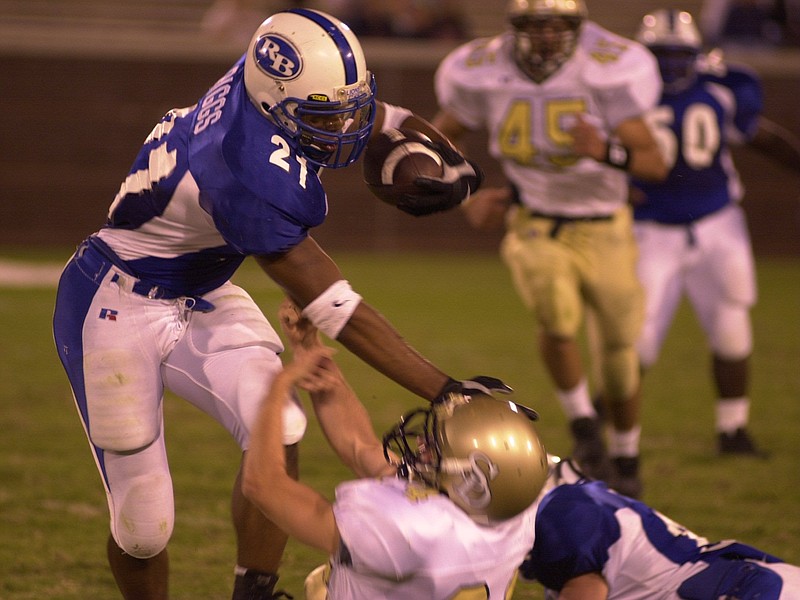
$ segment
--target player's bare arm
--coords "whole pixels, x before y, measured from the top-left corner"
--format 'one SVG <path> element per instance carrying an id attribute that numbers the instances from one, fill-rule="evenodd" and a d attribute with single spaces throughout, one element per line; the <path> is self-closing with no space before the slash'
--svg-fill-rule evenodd
<path id="1" fill-rule="evenodd" d="M 759 119 L 758 128 L 754 137 L 748 144 L 752 147 L 760 151 L 773 160 L 796 172 L 800 172 L 800 138 L 787 128 L 780 124 L 761 115 Z"/>
<path id="2" fill-rule="evenodd" d="M 605 162 L 625 170 L 631 175 L 644 180 L 659 181 L 665 179 L 669 172 L 654 137 L 643 119 L 638 117 L 626 120 L 619 124 L 614 133 L 615 140 L 611 141 L 604 139 L 597 127 L 578 114 L 575 125 L 569 130 L 573 140 L 573 151 L 579 156 L 591 157 L 599 162 Z"/>
<path id="3" fill-rule="evenodd" d="M 312 380 L 325 376 L 315 373 L 330 356 L 333 349 L 320 346 L 300 356 L 276 376 L 269 392 L 263 403 L 251 434 L 250 445 L 245 454 L 242 477 L 242 488 L 244 495 L 287 534 L 310 546 L 332 554 L 338 547 L 339 536 L 330 502 L 311 488 L 293 479 L 287 472 L 282 437 L 282 406 L 295 385 L 305 380 Z"/>
<path id="4" fill-rule="evenodd" d="M 434 399 L 448 382 L 450 378 L 437 368 L 409 345 L 383 316 L 358 296 L 346 291 L 342 301 L 357 304 L 334 338 L 371 366 L 409 390 L 429 400 Z M 288 296 L 304 309 L 339 282 L 344 280 L 342 273 L 330 257 L 310 237 L 278 257 L 256 257 L 257 262 L 268 275 L 285 290 Z"/>
<path id="5" fill-rule="evenodd" d="M 330 445 L 343 463 L 359 477 L 376 477 L 395 474 L 395 468 L 386 462 L 381 441 L 375 435 L 369 415 L 344 377 L 335 361 L 330 359 L 320 361 L 317 378 L 301 381 L 298 386 L 309 392 L 319 424 Z M 302 316 L 298 307 L 287 299 L 282 304 L 279 311 L 279 317 L 284 334 L 295 357 L 312 351 L 323 346 L 318 331 L 308 319 Z"/>
<path id="6" fill-rule="evenodd" d="M 608 585 L 600 573 L 588 573 L 569 580 L 564 586 L 558 596 L 559 600 L 606 600 L 608 597 Z"/>

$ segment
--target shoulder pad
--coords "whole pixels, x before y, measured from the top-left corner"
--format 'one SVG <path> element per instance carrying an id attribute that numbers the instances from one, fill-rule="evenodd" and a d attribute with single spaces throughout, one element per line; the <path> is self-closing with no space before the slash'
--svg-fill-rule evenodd
<path id="1" fill-rule="evenodd" d="M 585 56 L 587 64 L 584 75 L 586 82 L 593 87 L 618 87 L 622 85 L 631 85 L 637 88 L 653 85 L 661 89 L 660 76 L 656 59 L 644 46 L 637 42 L 615 34 L 591 22 L 586 22 L 581 35 L 579 49 Z"/>

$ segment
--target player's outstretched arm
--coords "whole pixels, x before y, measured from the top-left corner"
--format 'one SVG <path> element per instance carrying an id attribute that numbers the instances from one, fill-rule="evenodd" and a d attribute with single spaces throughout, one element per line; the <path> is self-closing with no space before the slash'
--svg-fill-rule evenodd
<path id="1" fill-rule="evenodd" d="M 319 372 L 325 360 L 329 360 L 332 349 L 320 346 L 300 356 L 276 376 L 269 392 L 262 405 L 251 434 L 249 447 L 245 453 L 243 466 L 242 491 L 265 515 L 289 535 L 308 545 L 328 553 L 334 553 L 338 547 L 339 537 L 331 504 L 313 489 L 291 478 L 287 472 L 282 436 L 282 406 L 295 385 L 307 384 L 316 387 L 327 375 Z"/>
<path id="2" fill-rule="evenodd" d="M 765 117 L 761 116 L 756 134 L 749 142 L 750 146 L 762 152 L 770 158 L 796 172 L 800 172 L 800 138 L 791 131 L 780 124 Z"/>
<path id="3" fill-rule="evenodd" d="M 303 311 L 316 326 L 331 339 L 335 339 L 371 366 L 410 391 L 429 400 L 433 400 L 450 380 L 448 376 L 411 347 L 385 318 L 350 288 L 335 262 L 309 237 L 283 255 L 255 258 L 261 267 Z"/>
<path id="4" fill-rule="evenodd" d="M 319 374 L 325 376 L 316 380 L 301 382 L 299 386 L 309 393 L 320 426 L 329 443 L 344 464 L 359 477 L 391 476 L 397 470 L 386 462 L 381 441 L 376 437 L 369 415 L 333 359 L 321 360 Z M 296 358 L 323 346 L 317 328 L 306 318 L 301 315 L 300 310 L 294 303 L 287 299 L 282 304 L 279 311 L 279 319 L 289 347 Z"/>

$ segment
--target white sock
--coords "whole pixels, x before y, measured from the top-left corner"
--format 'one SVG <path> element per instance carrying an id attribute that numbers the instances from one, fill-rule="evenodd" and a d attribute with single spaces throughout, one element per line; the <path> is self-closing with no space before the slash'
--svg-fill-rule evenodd
<path id="1" fill-rule="evenodd" d="M 749 420 L 749 413 L 750 401 L 748 397 L 733 398 L 719 399 L 716 404 L 716 428 L 718 432 L 733 433 L 736 429 L 746 427 Z"/>
<path id="2" fill-rule="evenodd" d="M 641 426 L 637 425 L 627 431 L 619 431 L 613 428 L 609 434 L 608 447 L 609 456 L 614 457 L 634 457 L 639 456 L 639 452 L 641 432 Z"/>
<path id="3" fill-rule="evenodd" d="M 586 378 L 583 378 L 576 387 L 570 390 L 556 390 L 556 394 L 564 412 L 570 421 L 583 417 L 596 418 L 597 414 L 592 403 Z"/>

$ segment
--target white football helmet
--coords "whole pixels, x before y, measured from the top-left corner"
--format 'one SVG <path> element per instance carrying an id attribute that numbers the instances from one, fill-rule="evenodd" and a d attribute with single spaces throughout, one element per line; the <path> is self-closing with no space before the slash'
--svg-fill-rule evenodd
<path id="1" fill-rule="evenodd" d="M 448 400 L 428 408 L 408 412 L 397 425 L 384 436 L 384 450 L 388 460 L 393 456 L 400 457 L 400 475 L 419 480 L 444 493 L 477 523 L 488 524 L 512 518 L 533 504 L 545 483 L 548 473 L 547 454 L 531 421 L 537 417 L 534 411 L 508 400 L 501 400 L 485 394 L 452 394 Z"/>
<path id="2" fill-rule="evenodd" d="M 576 48 L 581 25 L 589 14 L 583 0 L 510 0 L 507 9 L 507 18 L 515 35 L 514 54 L 515 61 L 523 72 L 539 84 L 560 68 L 572 55 Z"/>
<path id="3" fill-rule="evenodd" d="M 375 116 L 375 85 L 373 75 L 367 70 L 364 54 L 358 39 L 348 26 L 334 17 L 320 11 L 298 8 L 277 13 L 264 21 L 254 34 L 246 54 L 244 74 L 245 87 L 253 103 L 264 115 L 274 120 L 288 136 L 298 142 L 300 153 L 311 163 L 320 167 L 339 168 L 355 162 L 363 150 L 371 131 Z"/>
<path id="4" fill-rule="evenodd" d="M 690 13 L 673 9 L 660 9 L 644 16 L 636 36 L 636 40 L 648 47 L 658 60 L 659 66 L 664 84 L 664 91 L 669 94 L 675 94 L 689 87 L 695 81 L 697 59 L 702 49 L 702 37 Z"/>

